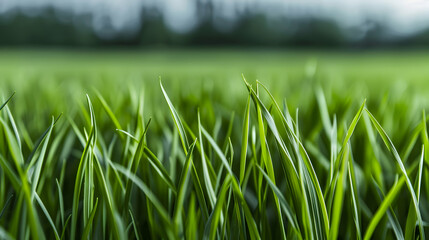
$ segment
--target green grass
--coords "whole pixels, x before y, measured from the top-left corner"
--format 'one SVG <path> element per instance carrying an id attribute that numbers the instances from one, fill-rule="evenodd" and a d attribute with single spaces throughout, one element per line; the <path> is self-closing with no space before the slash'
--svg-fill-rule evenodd
<path id="1" fill-rule="evenodd" d="M 0 118 L 0 239 L 246 239 L 424 239 L 428 233 L 429 205 L 429 143 L 427 131 L 428 88 L 425 83 L 427 56 L 420 52 L 356 52 L 236 51 L 112 52 L 81 52 L 73 53 L 2 50 L 0 73 L 2 102 Z"/>

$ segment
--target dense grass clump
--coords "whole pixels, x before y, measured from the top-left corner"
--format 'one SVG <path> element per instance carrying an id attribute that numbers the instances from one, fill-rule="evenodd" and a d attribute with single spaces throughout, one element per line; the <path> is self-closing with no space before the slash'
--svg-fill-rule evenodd
<path id="1" fill-rule="evenodd" d="M 46 79 L 42 85 L 39 81 L 44 76 L 37 76 L 20 85 L 12 81 L 4 86 L 5 91 L 16 89 L 17 93 L 4 101 L 0 113 L 0 239 L 140 239 L 144 238 L 163 239 L 338 239 L 406 239 L 425 238 L 427 231 L 429 188 L 429 146 L 425 108 L 429 106 L 424 99 L 399 85 L 367 91 L 374 85 L 355 85 L 336 83 L 330 87 L 310 73 L 302 81 L 283 83 L 268 80 L 268 87 L 257 81 L 250 84 L 247 80 L 218 83 L 194 80 L 176 82 L 171 78 L 163 82 L 131 80 L 126 84 L 101 77 L 89 84 L 79 80 Z"/>

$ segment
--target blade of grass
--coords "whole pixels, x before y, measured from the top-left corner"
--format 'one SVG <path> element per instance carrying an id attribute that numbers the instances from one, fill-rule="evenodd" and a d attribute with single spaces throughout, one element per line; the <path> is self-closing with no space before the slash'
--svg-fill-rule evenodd
<path id="1" fill-rule="evenodd" d="M 173 218 L 176 225 L 179 224 L 179 221 L 185 198 L 186 189 L 188 184 L 189 174 L 190 167 L 192 162 L 192 155 L 197 139 L 195 139 L 195 140 L 191 145 L 189 149 L 187 154 L 185 163 L 183 167 L 179 182 L 178 188 L 178 192 L 176 202 Z"/>
<path id="2" fill-rule="evenodd" d="M 183 149 L 186 155 L 188 153 L 186 152 L 189 146 L 185 130 L 178 114 L 170 100 L 167 94 L 162 85 L 161 81 L 161 77 L 159 78 L 160 84 L 160 86 L 163 93 L 165 99 L 168 105 L 175 124 L 179 132 L 179 134 Z"/>
<path id="3" fill-rule="evenodd" d="M 60 209 L 60 213 L 61 223 L 63 228 L 65 227 L 64 210 L 64 205 L 63 196 L 60 184 L 59 183 L 57 178 L 56 181 L 58 192 L 58 196 Z"/>
<path id="4" fill-rule="evenodd" d="M 420 236 L 421 239 L 424 239 L 424 233 L 423 222 L 419 208 L 418 201 L 412 185 L 401 159 L 392 142 L 385 131 L 371 113 L 366 108 L 366 111 L 371 120 L 373 124 L 376 128 L 383 140 L 386 146 L 393 156 L 398 164 L 400 168 L 402 173 L 405 177 L 406 183 L 408 190 L 410 193 L 412 200 L 419 224 Z"/>
<path id="5" fill-rule="evenodd" d="M 393 229 L 396 239 L 402 240 L 404 239 L 404 235 L 402 231 L 401 227 L 395 214 L 391 206 L 390 205 L 388 212 L 387 210 L 387 214 L 389 222 Z M 384 197 L 384 194 L 381 189 L 380 187 L 374 179 L 373 180 L 375 186 L 382 201 Z"/>
<path id="6" fill-rule="evenodd" d="M 415 211 L 413 211 L 413 207 L 411 203 L 408 209 L 408 214 L 406 223 L 405 234 L 405 239 L 407 240 L 414 239 L 416 238 L 415 234 L 416 222 L 417 219 Z M 419 165 L 418 173 L 416 177 L 414 185 L 415 191 L 416 191 L 417 201 L 420 202 L 420 193 L 422 177 L 423 170 L 424 156 L 425 153 L 424 144 L 422 146 L 422 150 Z"/>
<path id="7" fill-rule="evenodd" d="M 240 184 L 242 187 L 243 183 L 246 166 L 247 149 L 248 145 L 249 124 L 250 120 L 250 102 L 251 96 L 249 93 L 246 105 L 243 123 L 242 138 L 241 145 L 240 166 L 240 176 L 239 174 L 240 180 Z"/>
<path id="8" fill-rule="evenodd" d="M 36 192 L 34 195 L 34 196 L 38 203 L 45 215 L 48 220 L 48 221 L 52 228 L 55 236 L 56 240 L 58 240 L 60 239 L 56 228 L 54 223 L 50 215 L 45 206 L 40 198 Z"/>
<path id="9" fill-rule="evenodd" d="M 377 210 L 370 222 L 365 233 L 364 238 L 366 240 L 372 239 L 371 238 L 373 233 L 376 227 L 387 211 L 396 197 L 397 197 L 406 181 L 405 175 L 403 175 L 392 187 Z"/>
<path id="10" fill-rule="evenodd" d="M 92 210 L 86 225 L 83 232 L 82 237 L 82 239 L 88 239 L 90 236 L 91 228 L 93 228 L 93 220 L 97 209 L 98 203 L 98 198 L 96 198 L 95 204 Z"/>

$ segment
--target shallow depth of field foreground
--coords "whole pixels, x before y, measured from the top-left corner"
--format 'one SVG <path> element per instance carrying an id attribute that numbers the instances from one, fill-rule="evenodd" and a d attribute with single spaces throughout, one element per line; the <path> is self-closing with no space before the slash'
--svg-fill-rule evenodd
<path id="1" fill-rule="evenodd" d="M 429 89 L 425 83 L 428 73 L 423 55 L 410 53 L 407 64 L 400 62 L 401 56 L 392 59 L 393 53 L 375 54 L 374 56 L 320 53 L 319 59 L 300 53 L 280 55 L 263 52 L 234 54 L 240 59 L 212 52 L 205 59 L 198 54 L 166 53 L 140 59 L 136 54 L 99 55 L 95 53 L 82 56 L 69 53 L 67 60 L 59 61 L 53 53 L 26 58 L 22 53 L 8 52 L 0 61 L 0 93 L 2 97 L 0 115 L 0 239 L 344 239 L 425 239 L 429 232 L 429 141 L 427 129 L 429 102 Z"/>

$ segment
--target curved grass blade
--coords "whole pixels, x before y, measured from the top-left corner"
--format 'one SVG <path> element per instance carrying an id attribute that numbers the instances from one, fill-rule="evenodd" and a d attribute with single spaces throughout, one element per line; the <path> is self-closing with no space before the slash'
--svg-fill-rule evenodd
<path id="1" fill-rule="evenodd" d="M 248 139 L 249 132 L 250 112 L 250 102 L 251 96 L 249 93 L 246 105 L 246 110 L 245 110 L 243 123 L 241 147 L 240 164 L 240 174 L 239 176 L 240 184 L 242 187 L 244 178 L 246 167 L 246 159 L 247 155 Z"/>
<path id="2" fill-rule="evenodd" d="M 82 239 L 88 239 L 90 235 L 90 231 L 92 227 L 93 229 L 93 220 L 97 209 L 98 203 L 98 198 L 96 198 L 96 201 L 94 206 L 92 210 L 86 225 L 83 232 L 82 237 Z"/>
<path id="3" fill-rule="evenodd" d="M 35 192 L 36 194 L 36 189 L 38 185 L 40 176 L 44 162 L 44 158 L 49 141 L 52 131 L 55 122 L 53 118 L 50 127 L 48 128 L 49 130 L 44 139 L 44 143 L 42 147 L 41 151 L 38 158 L 36 168 L 34 173 L 33 174 L 32 184 L 31 188 L 32 186 L 31 192 L 32 190 L 32 197 L 33 199 Z M 40 145 L 36 145 L 37 147 Z"/>
<path id="4" fill-rule="evenodd" d="M 65 224 L 64 224 L 61 236 L 61 240 L 65 239 L 65 233 L 68 225 L 69 225 L 68 223 L 70 222 L 72 214 L 71 216 L 70 214 L 65 222 Z"/>
<path id="5" fill-rule="evenodd" d="M 130 208 L 129 211 L 132 222 L 132 225 L 134 230 L 135 236 L 137 240 L 140 240 L 140 235 L 136 224 L 135 219 L 131 210 Z"/>
<path id="6" fill-rule="evenodd" d="M 405 239 L 407 240 L 416 239 L 415 235 L 416 221 L 417 220 L 415 212 L 412 208 L 413 208 L 412 204 L 410 202 L 406 224 L 405 235 Z M 422 150 L 419 165 L 418 173 L 416 177 L 414 186 L 416 193 L 418 202 L 420 202 L 420 194 L 422 177 L 423 169 L 424 158 L 425 150 L 424 145 L 422 145 Z"/>
<path id="7" fill-rule="evenodd" d="M 344 199 L 344 187 L 347 177 L 347 168 L 350 156 L 349 154 L 350 148 L 349 143 L 344 150 L 342 155 L 341 168 L 339 173 L 337 185 L 335 188 L 334 200 L 333 207 L 334 205 L 333 211 L 331 217 L 331 223 L 329 235 L 329 239 L 337 239 L 341 216 L 342 211 L 342 207 Z"/>
<path id="8" fill-rule="evenodd" d="M 149 119 L 145 129 L 141 136 L 138 144 L 134 153 L 134 155 L 130 164 L 130 171 L 134 174 L 135 174 L 138 168 L 144 149 L 144 139 L 148 129 L 151 119 Z M 131 183 L 130 179 L 127 179 L 126 184 L 126 188 L 123 208 L 124 206 L 124 211 L 128 208 L 128 204 L 129 204 L 132 187 L 132 183 Z"/>
<path id="9" fill-rule="evenodd" d="M 192 154 L 197 141 L 197 139 L 195 139 L 195 140 L 191 145 L 188 151 L 188 153 L 186 157 L 185 163 L 183 167 L 179 182 L 176 202 L 175 209 L 173 216 L 174 221 L 177 225 L 179 223 L 180 215 L 183 208 L 183 205 L 185 197 L 186 190 L 188 183 L 189 176 L 189 172 L 192 162 Z"/>
<path id="10" fill-rule="evenodd" d="M 108 105 L 107 103 L 103 97 L 98 90 L 94 89 L 96 94 L 102 105 L 104 109 L 114 124 L 117 129 L 122 129 L 122 128 L 119 122 L 111 109 Z"/>
<path id="11" fill-rule="evenodd" d="M 388 193 L 374 215 L 369 224 L 365 234 L 364 236 L 364 240 L 367 240 L 371 239 L 373 233 L 376 227 L 387 211 L 396 197 L 397 197 L 404 184 L 406 181 L 404 174 L 393 186 Z"/>
<path id="12" fill-rule="evenodd" d="M 247 224 L 249 232 L 249 235 L 250 239 L 254 240 L 261 239 L 254 217 L 247 204 L 244 197 L 242 192 L 236 181 L 235 182 L 233 177 L 232 180 L 232 186 L 234 191 L 234 195 L 236 196 L 240 204 L 243 209 L 244 214 Z"/>
<path id="13" fill-rule="evenodd" d="M 108 215 L 109 220 L 112 227 L 113 235 L 115 238 L 119 239 L 123 239 L 125 238 L 124 233 L 122 219 L 120 219 L 119 214 L 116 207 L 114 203 L 113 195 L 110 191 L 101 167 L 97 157 L 95 157 L 94 164 L 94 170 L 95 176 L 99 183 L 101 187 L 101 192 L 105 200 L 103 200 L 107 203 L 106 207 Z"/>
<path id="14" fill-rule="evenodd" d="M 398 164 L 401 170 L 402 174 L 405 178 L 406 183 L 408 190 L 410 193 L 412 200 L 419 224 L 420 236 L 421 239 L 425 239 L 424 231 L 423 222 L 419 208 L 418 201 L 412 185 L 401 159 L 392 142 L 385 131 L 371 113 L 366 108 L 366 112 L 367 112 L 370 119 L 382 138 L 386 146 L 393 156 Z"/>
<path id="15" fill-rule="evenodd" d="M 15 94 L 17 92 L 13 92 L 13 94 L 0 106 L 0 110 L 1 110 L 5 107 Z"/>
<path id="16" fill-rule="evenodd" d="M 361 226 L 360 221 L 361 223 L 360 208 L 359 199 L 356 181 L 354 166 L 353 161 L 351 158 L 349 161 L 348 169 L 349 183 L 351 195 L 351 200 L 353 208 L 353 217 L 355 224 L 356 228 L 357 238 L 359 240 L 362 238 L 361 235 Z"/>
<path id="17" fill-rule="evenodd" d="M 160 86 L 163 93 L 165 99 L 170 109 L 171 114 L 173 118 L 175 124 L 179 132 L 179 134 L 182 146 L 184 150 L 185 154 L 187 154 L 187 150 L 189 145 L 188 142 L 185 129 L 184 128 L 179 116 L 173 105 L 170 100 L 166 92 L 163 87 L 162 83 L 161 82 L 161 76 L 159 80 L 160 82 Z"/>
<path id="18" fill-rule="evenodd" d="M 79 164 L 77 172 L 75 181 L 75 185 L 73 195 L 72 217 L 71 222 L 71 239 L 74 240 L 75 238 L 76 230 L 78 215 L 78 210 L 79 200 L 84 172 L 87 164 L 87 160 L 91 143 L 93 141 L 94 135 L 94 128 L 91 128 L 91 130 L 85 145 Z"/>
<path id="19" fill-rule="evenodd" d="M 39 197 L 37 193 L 34 193 L 34 196 L 38 203 L 44 213 L 54 232 L 54 233 L 56 240 L 58 240 L 60 239 L 56 228 L 54 223 L 50 215 L 42 201 Z"/>
<path id="20" fill-rule="evenodd" d="M 60 212 L 61 222 L 63 228 L 65 227 L 64 210 L 64 205 L 63 196 L 60 184 L 59 183 L 57 178 L 56 181 L 58 192 L 58 196 L 60 208 Z"/>
<path id="21" fill-rule="evenodd" d="M 224 207 L 224 203 L 226 199 L 226 194 L 230 186 L 231 180 L 231 175 L 227 175 L 220 190 L 215 207 L 211 215 L 210 219 L 211 220 L 207 222 L 206 228 L 203 239 L 208 239 L 212 240 L 216 238 L 215 237 L 217 230 L 219 226 L 218 225 L 219 220 L 222 214 L 222 208 Z"/>
<path id="22" fill-rule="evenodd" d="M 208 197 L 212 208 L 214 208 L 215 204 L 217 200 L 214 189 L 213 188 L 212 180 L 209 173 L 207 164 L 211 164 L 206 160 L 203 144 L 203 140 L 201 132 L 204 130 L 202 126 L 201 125 L 199 111 L 198 112 L 198 127 L 200 143 L 200 151 L 203 173 L 204 181 L 206 188 Z M 204 131 L 204 133 L 208 135 L 208 133 Z M 225 160 L 227 163 L 226 159 Z"/>
<path id="23" fill-rule="evenodd" d="M 405 239 L 404 238 L 404 235 L 400 225 L 396 216 L 391 206 L 390 205 L 388 212 L 387 210 L 387 215 L 390 223 L 393 229 L 396 239 L 401 240 Z M 381 199 L 382 201 L 384 197 L 384 194 L 381 189 L 380 187 L 374 179 L 373 178 L 373 182 L 376 187 L 376 188 Z"/>
<path id="24" fill-rule="evenodd" d="M 34 145 L 33 149 L 29 156 L 27 157 L 27 161 L 29 164 L 27 168 L 30 168 L 34 163 L 34 162 L 36 159 L 33 160 L 33 157 L 39 147 L 39 146 L 43 141 L 48 133 L 50 134 L 52 131 L 53 126 L 57 123 L 57 121 L 61 118 L 62 114 L 60 114 L 55 120 L 45 131 L 39 138 Z"/>

